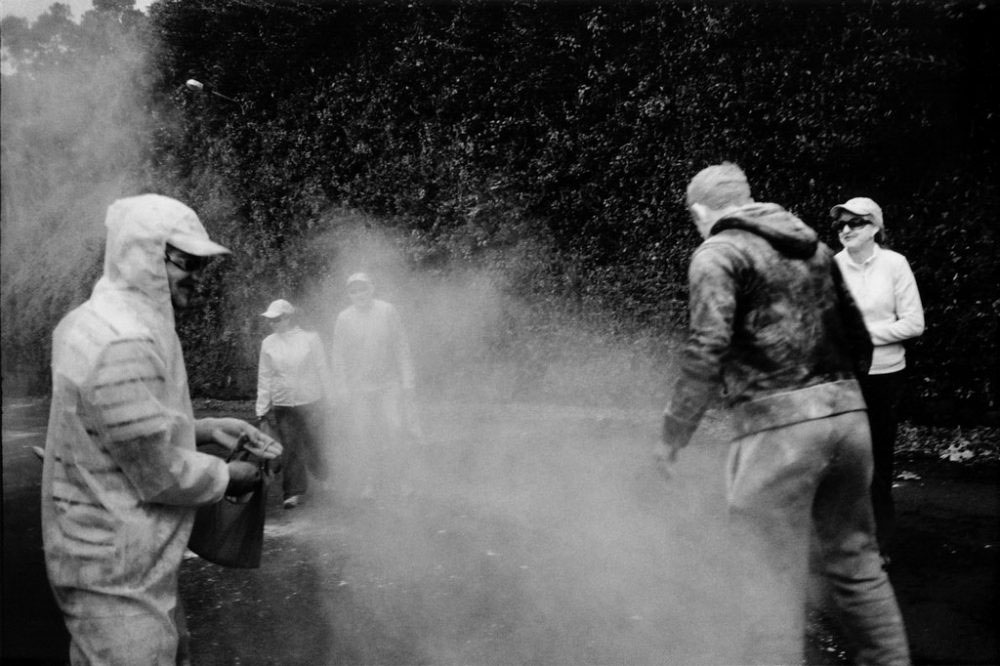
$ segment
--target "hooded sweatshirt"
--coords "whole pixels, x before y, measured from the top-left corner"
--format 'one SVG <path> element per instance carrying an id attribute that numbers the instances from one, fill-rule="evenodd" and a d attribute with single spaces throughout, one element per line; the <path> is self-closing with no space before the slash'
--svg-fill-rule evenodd
<path id="1" fill-rule="evenodd" d="M 720 219 L 694 254 L 689 267 L 690 330 L 666 412 L 665 433 L 685 444 L 720 388 L 735 416 L 733 425 L 739 435 L 865 408 L 855 376 L 870 358 L 871 344 L 860 314 L 847 291 L 828 247 L 818 241 L 816 233 L 799 219 L 775 204 L 751 203 Z"/>
<path id="2" fill-rule="evenodd" d="M 166 241 L 179 224 L 191 228 L 193 212 L 181 203 L 154 194 L 120 200 L 109 207 L 106 222 L 108 233 L 103 277 L 97 282 L 90 299 L 67 315 L 58 325 L 53 336 L 52 382 L 53 386 L 42 486 L 43 538 L 49 579 L 63 612 L 72 617 L 111 617 L 151 613 L 167 623 L 176 601 L 176 577 L 193 522 L 195 507 L 220 500 L 230 478 L 223 460 L 195 451 L 195 427 L 180 343 L 176 334 L 164 257 Z"/>

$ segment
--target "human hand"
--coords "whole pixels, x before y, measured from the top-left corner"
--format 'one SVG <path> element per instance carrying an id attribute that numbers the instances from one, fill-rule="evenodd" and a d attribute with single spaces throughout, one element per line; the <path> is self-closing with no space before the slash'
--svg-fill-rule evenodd
<path id="1" fill-rule="evenodd" d="M 654 459 L 657 469 L 666 480 L 673 477 L 673 469 L 677 460 L 678 452 L 688 444 L 697 425 L 681 421 L 668 414 L 664 414 L 660 440 L 654 450 Z"/>
<path id="2" fill-rule="evenodd" d="M 654 447 L 653 456 L 656 469 L 665 480 L 670 480 L 673 476 L 673 469 L 677 459 L 677 454 L 681 447 L 676 447 L 665 441 L 661 440 Z"/>
<path id="3" fill-rule="evenodd" d="M 252 492 L 261 477 L 260 469 L 258 465 L 247 461 L 229 461 L 227 465 L 230 477 L 229 483 L 224 494 L 230 496 L 240 496 Z"/>
<path id="4" fill-rule="evenodd" d="M 225 446 L 232 451 L 237 449 L 241 445 L 252 454 L 262 459 L 273 459 L 281 455 L 283 449 L 280 443 L 246 421 L 231 417 L 222 417 L 214 420 L 211 433 L 213 440 Z"/>

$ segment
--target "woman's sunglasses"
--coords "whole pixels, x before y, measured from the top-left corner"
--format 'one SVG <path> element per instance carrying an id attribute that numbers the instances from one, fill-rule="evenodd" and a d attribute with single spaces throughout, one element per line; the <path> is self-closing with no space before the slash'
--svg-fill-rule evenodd
<path id="1" fill-rule="evenodd" d="M 168 245 L 165 252 L 165 260 L 172 264 L 181 270 L 187 272 L 194 272 L 204 269 L 213 257 L 204 257 L 189 254 Z"/>
<path id="2" fill-rule="evenodd" d="M 832 222 L 832 228 L 834 232 L 839 232 L 846 226 L 853 230 L 863 227 L 871 223 L 870 221 L 864 218 L 857 217 L 846 220 L 840 220 Z"/>

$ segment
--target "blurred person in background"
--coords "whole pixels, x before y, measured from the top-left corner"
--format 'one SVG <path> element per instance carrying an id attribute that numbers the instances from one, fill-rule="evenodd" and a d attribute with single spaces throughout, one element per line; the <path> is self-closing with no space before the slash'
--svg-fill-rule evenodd
<path id="1" fill-rule="evenodd" d="M 889 562 L 890 545 L 895 525 L 895 513 L 892 495 L 894 449 L 898 422 L 897 411 L 906 376 L 905 341 L 920 336 L 924 330 L 924 313 L 915 278 L 905 257 L 878 244 L 885 232 L 882 209 L 871 198 L 857 197 L 831 208 L 833 227 L 843 248 L 835 257 L 849 289 L 860 309 L 874 346 L 871 367 L 860 379 L 870 421 L 874 467 L 871 495 L 880 549 L 885 563 Z"/>
<path id="2" fill-rule="evenodd" d="M 734 433 L 726 475 L 727 500 L 739 566 L 739 651 L 734 664 L 797 664 L 802 662 L 811 533 L 817 536 L 821 571 L 830 585 L 832 598 L 853 642 L 857 664 L 909 664 L 907 638 L 892 587 L 880 561 L 868 491 L 872 472 L 869 425 L 857 377 L 870 363 L 871 345 L 864 323 L 845 286 L 831 252 L 811 228 L 776 204 L 754 202 L 744 172 L 731 162 L 707 167 L 692 178 L 686 194 L 688 208 L 704 241 L 693 254 L 689 267 L 690 327 L 671 396 L 664 412 L 662 442 L 656 460 L 667 475 L 680 449 L 688 444 L 708 405 L 720 388 L 724 389 Z"/>
<path id="3" fill-rule="evenodd" d="M 184 616 L 177 593 L 177 576 L 198 507 L 252 490 L 259 477 L 257 464 L 226 461 L 197 451 L 196 444 L 213 442 L 231 449 L 242 444 L 259 457 L 270 460 L 281 453 L 281 445 L 243 421 L 232 418 L 194 419 L 180 342 L 175 331 L 175 311 L 189 306 L 208 260 L 229 250 L 211 241 L 195 213 L 188 206 L 167 197 L 149 194 L 117 200 L 106 212 L 107 238 L 104 271 L 89 300 L 65 316 L 54 331 L 52 353 L 52 395 L 41 490 L 43 538 L 48 579 L 71 636 L 70 657 L 72 664 L 188 664 Z"/>
<path id="4" fill-rule="evenodd" d="M 273 332 L 262 341 L 259 359 L 256 414 L 262 427 L 265 421 L 285 448 L 282 460 L 283 507 L 290 510 L 300 504 L 309 487 L 309 474 L 322 483 L 328 478 L 329 472 L 326 450 L 326 417 L 333 401 L 334 391 L 325 352 L 318 333 L 303 330 L 295 320 L 296 309 L 286 300 L 279 299 L 272 302 L 262 315 Z"/>
<path id="5" fill-rule="evenodd" d="M 338 402 L 342 406 L 347 428 L 345 463 L 348 467 L 348 493 L 368 498 L 376 494 L 412 491 L 408 480 L 409 464 L 404 446 L 407 442 L 407 431 L 412 425 L 415 379 L 408 341 L 400 316 L 392 304 L 374 297 L 375 287 L 367 273 L 355 273 L 347 279 L 347 290 L 352 304 L 337 315 L 334 328 L 332 355 Z"/>

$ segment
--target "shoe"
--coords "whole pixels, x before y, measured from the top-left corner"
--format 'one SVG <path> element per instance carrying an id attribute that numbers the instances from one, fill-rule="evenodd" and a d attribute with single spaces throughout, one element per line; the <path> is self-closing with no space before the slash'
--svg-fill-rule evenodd
<path id="1" fill-rule="evenodd" d="M 294 495 L 287 498 L 283 501 L 283 508 L 287 510 L 292 509 L 299 506 L 301 502 L 301 495 Z"/>

